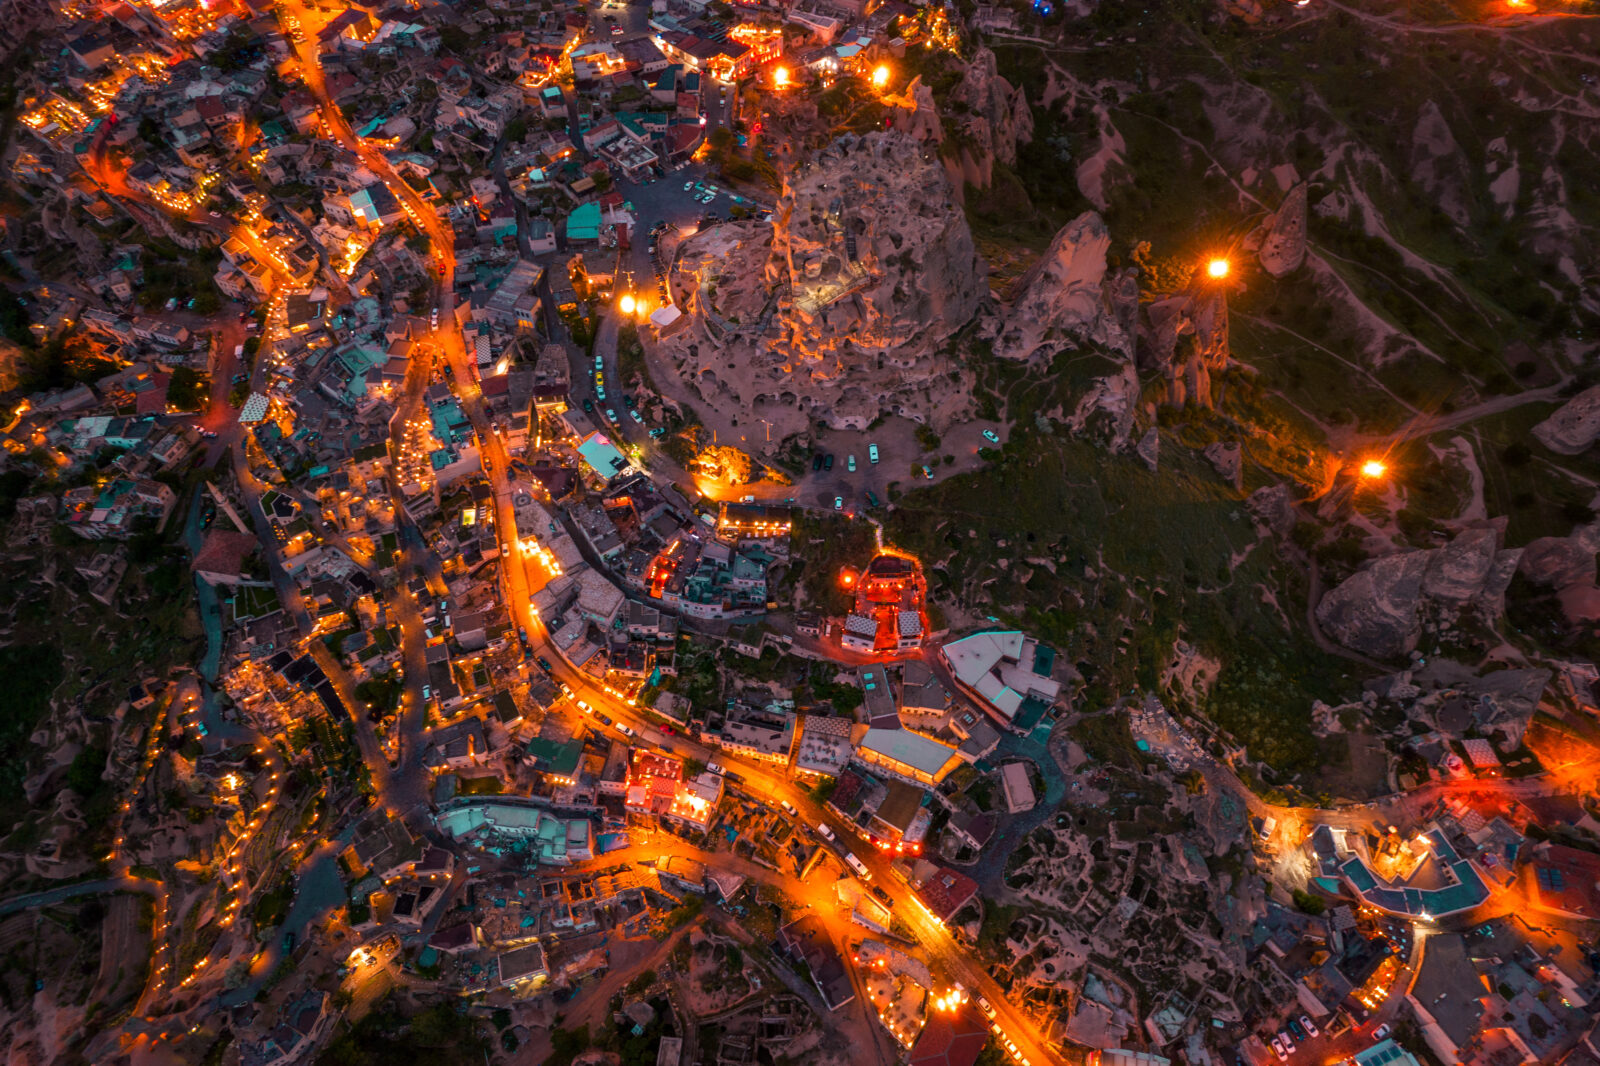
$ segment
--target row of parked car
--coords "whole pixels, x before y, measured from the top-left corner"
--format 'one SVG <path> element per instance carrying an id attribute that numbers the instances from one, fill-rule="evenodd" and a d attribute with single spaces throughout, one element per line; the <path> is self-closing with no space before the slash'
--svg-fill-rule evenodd
<path id="1" fill-rule="evenodd" d="M 822 471 L 831 471 L 835 461 L 835 456 L 831 453 L 818 452 L 813 454 L 812 467 L 813 472 Z M 875 465 L 879 463 L 880 457 L 878 446 L 874 443 L 869 443 L 868 450 L 868 457 L 871 464 Z M 847 471 L 854 473 L 857 469 L 857 458 L 852 452 L 847 457 Z"/>

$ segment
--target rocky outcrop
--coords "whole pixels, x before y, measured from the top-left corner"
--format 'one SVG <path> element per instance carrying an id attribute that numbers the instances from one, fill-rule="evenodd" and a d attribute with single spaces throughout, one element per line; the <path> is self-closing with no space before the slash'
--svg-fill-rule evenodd
<path id="1" fill-rule="evenodd" d="M 1500 549 L 1506 520 L 1499 520 L 1464 531 L 1449 544 L 1439 549 L 1401 552 L 1382 557 L 1326 593 L 1316 607 L 1316 618 L 1328 636 L 1349 649 L 1378 658 L 1389 658 L 1412 652 L 1424 632 L 1449 628 L 1469 612 L 1484 623 L 1496 621 L 1504 610 L 1504 594 L 1523 552 Z"/>
<path id="2" fill-rule="evenodd" d="M 1137 303 L 1136 280 L 1130 272 L 1108 271 L 1109 232 L 1099 214 L 1087 211 L 1060 229 L 1039 261 L 1010 285 L 1005 294 L 1008 306 L 994 338 L 994 354 L 1006 358 L 1027 360 L 1039 356 L 1048 359 L 1064 348 L 1093 344 L 1105 352 L 1131 359 Z"/>
<path id="3" fill-rule="evenodd" d="M 714 225 L 683 242 L 671 284 L 677 304 L 693 317 L 690 326 L 660 343 L 678 361 L 679 374 L 708 404 L 760 411 L 775 443 L 819 420 L 841 428 L 864 428 L 881 414 L 900 414 L 942 428 L 964 416 L 971 404 L 965 370 L 935 357 L 944 339 L 972 319 L 989 291 L 968 225 L 932 148 L 905 131 L 842 136 L 809 163 L 790 172 L 770 223 L 745 222 Z"/>
<path id="4" fill-rule="evenodd" d="M 1298 268 L 1304 261 L 1306 250 L 1306 229 L 1307 195 L 1305 182 L 1299 182 L 1290 189 L 1277 210 L 1264 221 L 1257 235 L 1259 242 L 1258 259 L 1263 269 L 1273 277 L 1281 277 Z"/>
<path id="5" fill-rule="evenodd" d="M 1419 611 L 1422 581 L 1428 564 L 1428 551 L 1412 551 L 1383 557 L 1349 578 L 1323 596 L 1316 609 L 1316 618 L 1326 634 L 1343 646 L 1364 654 L 1382 658 L 1400 655 L 1413 650 L 1420 634 Z"/>
<path id="6" fill-rule="evenodd" d="M 1091 439 L 1115 451 L 1123 451 L 1128 447 L 1139 405 L 1140 387 L 1136 372 L 1131 363 L 1124 363 L 1117 372 L 1095 380 L 1076 404 L 1073 413 L 1065 419 L 1066 430 L 1074 435 Z"/>
<path id="7" fill-rule="evenodd" d="M 1600 523 L 1578 527 L 1569 537 L 1540 538 L 1526 545 L 1520 560 L 1519 570 L 1530 582 L 1553 591 L 1568 619 L 1575 623 L 1600 621 L 1600 589 L 1596 582 L 1596 558 L 1600 551 Z"/>
<path id="8" fill-rule="evenodd" d="M 1157 427 L 1151 426 L 1140 439 L 1136 447 L 1136 453 L 1152 473 L 1158 469 L 1159 456 L 1160 435 Z"/>
<path id="9" fill-rule="evenodd" d="M 1206 446 L 1203 454 L 1220 476 L 1237 490 L 1242 490 L 1243 478 L 1242 445 L 1236 441 L 1217 441 Z"/>
<path id="10" fill-rule="evenodd" d="M 1532 433 L 1545 447 L 1562 455 L 1578 455 L 1589 449 L 1600 436 L 1600 386 L 1594 386 L 1576 395 L 1547 419 L 1533 427 Z"/>
<path id="11" fill-rule="evenodd" d="M 963 78 L 952 91 L 947 105 L 947 121 L 958 132 L 960 170 L 963 181 L 984 189 L 992 183 L 993 164 L 997 162 L 1008 167 L 1016 165 L 1018 143 L 1030 143 L 1033 133 L 1033 119 L 1024 90 L 1012 87 L 997 71 L 996 56 L 984 46 L 978 49 L 966 66 Z"/>
<path id="12" fill-rule="evenodd" d="M 1211 406 L 1210 375 L 1227 366 L 1230 359 L 1228 312 L 1225 292 L 1219 287 L 1202 287 L 1197 284 L 1188 292 L 1151 303 L 1138 328 L 1138 359 L 1142 369 L 1160 373 L 1167 382 L 1166 402 L 1176 406 Z"/>
<path id="13" fill-rule="evenodd" d="M 889 132 L 839 138 L 810 165 L 790 174 L 775 211 L 771 255 L 766 266 L 766 281 L 778 296 L 777 328 L 793 365 L 808 362 L 840 364 L 849 356 L 889 359 L 909 348 L 927 348 L 972 318 L 988 288 L 963 211 L 952 201 L 950 188 L 929 150 L 905 134 Z"/>
<path id="14" fill-rule="evenodd" d="M 924 143 L 938 145 L 943 142 L 944 135 L 940 116 L 930 87 L 924 84 L 919 76 L 913 79 L 902 96 L 891 96 L 884 101 L 891 108 L 889 123 L 891 129 L 904 133 Z"/>
<path id="15" fill-rule="evenodd" d="M 1519 747 L 1529 720 L 1537 710 L 1553 674 L 1544 668 L 1506 668 L 1480 675 L 1475 667 L 1441 656 L 1389 676 L 1372 679 L 1364 685 L 1363 703 L 1369 707 L 1388 702 L 1428 731 L 1459 739 L 1473 732 L 1497 740 L 1503 752 Z"/>

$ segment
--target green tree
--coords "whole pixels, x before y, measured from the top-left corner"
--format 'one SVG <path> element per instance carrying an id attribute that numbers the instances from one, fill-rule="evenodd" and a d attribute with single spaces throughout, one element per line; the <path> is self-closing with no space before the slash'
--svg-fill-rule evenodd
<path id="1" fill-rule="evenodd" d="M 1321 897 L 1296 888 L 1292 893 L 1292 897 L 1295 907 L 1304 913 L 1315 916 L 1323 914 L 1326 908 L 1326 901 Z"/>

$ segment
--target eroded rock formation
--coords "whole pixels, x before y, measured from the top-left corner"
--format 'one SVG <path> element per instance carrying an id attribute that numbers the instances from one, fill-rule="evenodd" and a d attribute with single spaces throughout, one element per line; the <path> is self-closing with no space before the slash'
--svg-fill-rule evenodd
<path id="1" fill-rule="evenodd" d="M 1049 358 L 1062 348 L 1091 344 L 1131 360 L 1137 299 L 1136 278 L 1129 272 L 1108 270 L 1109 233 L 1099 214 L 1087 211 L 1061 229 L 1039 261 L 1008 287 L 1005 296 L 1009 304 L 997 324 L 993 350 L 1001 357 L 1014 359 Z"/>
<path id="2" fill-rule="evenodd" d="M 945 338 L 972 318 L 989 292 L 967 223 L 932 148 L 905 131 L 841 137 L 809 164 L 789 175 L 770 224 L 751 222 L 718 225 L 684 242 L 673 287 L 699 328 L 672 337 L 683 375 L 709 403 L 735 401 L 747 407 L 770 404 L 795 412 L 794 430 L 813 417 L 839 427 L 863 427 L 882 413 L 899 413 L 943 427 L 963 415 L 969 401 L 963 370 L 936 356 Z"/>
<path id="3" fill-rule="evenodd" d="M 986 48 L 979 48 L 967 65 L 962 79 L 951 92 L 946 120 L 958 134 L 959 149 L 948 160 L 953 166 L 952 180 L 985 189 L 992 183 L 993 165 L 997 162 L 1008 167 L 1016 165 L 1018 145 L 1031 142 L 1033 134 L 1032 112 L 1023 89 L 1013 87 L 998 73 L 994 53 Z"/>
<path id="4" fill-rule="evenodd" d="M 1576 395 L 1547 419 L 1533 427 L 1533 435 L 1546 447 L 1562 455 L 1578 455 L 1589 449 L 1600 436 L 1600 386 L 1594 386 Z"/>
<path id="5" fill-rule="evenodd" d="M 1295 270 L 1304 262 L 1306 251 L 1307 195 L 1305 182 L 1299 182 L 1290 189 L 1276 211 L 1265 220 L 1255 236 L 1259 241 L 1258 258 L 1263 269 L 1274 277 L 1281 277 Z"/>
<path id="6" fill-rule="evenodd" d="M 1504 594 L 1522 555 L 1522 549 L 1504 550 L 1500 548 L 1505 522 L 1503 518 L 1466 530 L 1442 548 L 1400 552 L 1379 558 L 1326 593 L 1316 607 L 1316 618 L 1328 636 L 1349 649 L 1378 658 L 1391 658 L 1411 652 L 1426 629 L 1452 626 L 1470 612 L 1483 622 L 1492 622 L 1504 612 Z"/>

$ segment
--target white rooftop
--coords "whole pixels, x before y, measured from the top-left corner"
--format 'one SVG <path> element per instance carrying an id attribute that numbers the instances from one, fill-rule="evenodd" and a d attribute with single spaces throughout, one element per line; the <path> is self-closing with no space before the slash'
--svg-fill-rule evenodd
<path id="1" fill-rule="evenodd" d="M 1058 697 L 1060 685 L 1054 679 L 1034 673 L 1031 669 L 1038 643 L 1018 631 L 982 632 L 944 645 L 941 652 L 958 680 L 975 690 L 1007 719 L 1014 717 L 1026 697 L 1032 695 L 1051 703 Z"/>

